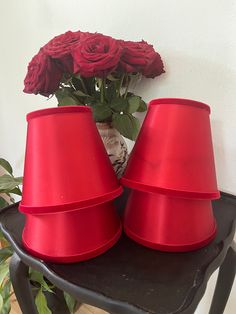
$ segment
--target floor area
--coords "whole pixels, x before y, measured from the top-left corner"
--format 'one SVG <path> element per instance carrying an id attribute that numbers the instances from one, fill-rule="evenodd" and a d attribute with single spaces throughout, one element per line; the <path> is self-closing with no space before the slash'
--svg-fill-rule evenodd
<path id="1" fill-rule="evenodd" d="M 100 309 L 90 306 L 86 304 L 83 304 L 76 313 L 77 314 L 108 314 L 108 313 Z M 12 299 L 12 306 L 10 314 L 21 314 L 21 312 L 17 302 L 14 296 Z"/>

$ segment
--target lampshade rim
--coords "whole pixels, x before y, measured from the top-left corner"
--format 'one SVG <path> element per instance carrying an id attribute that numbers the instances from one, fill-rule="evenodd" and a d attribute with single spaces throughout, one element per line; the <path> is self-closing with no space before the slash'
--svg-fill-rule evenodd
<path id="1" fill-rule="evenodd" d="M 28 121 L 34 118 L 35 118 L 48 115 L 66 113 L 92 113 L 91 108 L 87 106 L 59 106 L 61 107 L 57 107 L 42 109 L 34 111 L 31 112 L 26 115 L 26 120 Z"/>
<path id="2" fill-rule="evenodd" d="M 203 192 L 197 191 L 193 191 L 179 190 L 168 188 L 149 185 L 122 177 L 120 180 L 121 184 L 130 188 L 145 192 L 152 193 L 158 193 L 174 197 L 194 199 L 199 200 L 211 200 L 220 198 L 220 193 L 218 190 L 214 191 Z"/>
<path id="3" fill-rule="evenodd" d="M 95 257 L 100 255 L 104 253 L 116 244 L 116 243 L 119 239 L 122 233 L 122 226 L 121 222 L 120 222 L 115 234 L 114 234 L 112 238 L 102 245 L 101 245 L 96 248 L 87 251 L 72 255 L 59 256 L 50 256 L 43 253 L 41 253 L 32 249 L 25 239 L 24 237 L 24 233 L 23 231 L 22 239 L 22 243 L 25 248 L 33 255 L 44 260 L 53 262 L 58 263 L 68 263 L 79 262 L 87 260 Z"/>
<path id="4" fill-rule="evenodd" d="M 154 99 L 149 102 L 149 106 L 154 106 L 163 104 L 176 105 L 181 105 L 197 107 L 198 108 L 207 110 L 209 113 L 209 115 L 211 111 L 210 106 L 202 102 L 194 100 L 182 98 L 161 98 L 157 99 Z"/>
<path id="5" fill-rule="evenodd" d="M 99 205 L 103 203 L 111 201 L 121 195 L 123 191 L 123 189 L 120 185 L 119 187 L 111 192 L 105 194 L 97 197 L 85 200 L 57 205 L 45 206 L 30 206 L 20 203 L 19 207 L 19 211 L 25 214 L 45 215 L 46 214 L 61 213 L 70 211 L 74 211 Z"/>
<path id="6" fill-rule="evenodd" d="M 216 220 L 214 220 L 214 225 L 211 234 L 207 237 L 203 239 L 196 242 L 192 242 L 184 244 L 166 244 L 156 243 L 139 236 L 128 228 L 124 223 L 123 227 L 124 231 L 128 237 L 132 239 L 136 242 L 144 246 L 148 247 L 152 249 L 169 252 L 182 252 L 193 251 L 205 246 L 209 243 L 215 238 L 217 230 L 217 227 Z"/>

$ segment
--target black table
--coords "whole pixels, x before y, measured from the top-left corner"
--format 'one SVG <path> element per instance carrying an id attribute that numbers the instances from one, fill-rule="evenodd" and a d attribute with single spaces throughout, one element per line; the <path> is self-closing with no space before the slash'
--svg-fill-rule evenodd
<path id="1" fill-rule="evenodd" d="M 218 226 L 217 236 L 211 244 L 197 251 L 184 253 L 165 253 L 149 249 L 139 245 L 123 235 L 118 243 L 106 253 L 94 259 L 84 262 L 72 264 L 61 264 L 47 263 L 33 257 L 24 250 L 21 243 L 21 236 L 24 224 L 24 216 L 17 211 L 17 204 L 8 207 L 0 212 L 1 229 L 14 248 L 15 253 L 11 261 L 10 270 L 11 278 L 17 299 L 24 314 L 34 314 L 36 311 L 28 279 L 28 266 L 32 267 L 41 272 L 53 283 L 59 288 L 65 290 L 81 302 L 96 306 L 111 313 L 132 314 L 158 313 L 162 314 L 177 313 L 193 313 L 204 294 L 208 280 L 213 272 L 220 266 L 219 273 L 210 313 L 215 314 L 223 313 L 234 279 L 236 267 L 236 254 L 232 244 L 235 229 L 236 213 L 236 198 L 224 193 L 221 199 L 213 202 L 214 212 Z M 123 207 L 124 199 L 120 198 L 120 206 Z"/>

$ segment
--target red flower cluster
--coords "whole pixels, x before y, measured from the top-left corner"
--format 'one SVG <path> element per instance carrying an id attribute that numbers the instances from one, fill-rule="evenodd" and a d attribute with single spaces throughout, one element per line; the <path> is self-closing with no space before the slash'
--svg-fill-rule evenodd
<path id="1" fill-rule="evenodd" d="M 63 75 L 79 74 L 83 77 L 105 77 L 109 74 L 114 72 L 125 73 L 137 72 L 142 74 L 143 76 L 153 78 L 163 73 L 164 71 L 163 63 L 159 54 L 154 50 L 153 46 L 144 41 L 138 42 L 116 40 L 111 37 L 97 33 L 77 32 L 69 31 L 61 35 L 57 36 L 48 42 L 45 46 L 41 48 L 38 54 L 34 56 L 28 66 L 28 71 L 24 81 L 25 87 L 24 92 L 28 93 L 41 94 L 47 96 L 54 93 L 58 88 Z"/>

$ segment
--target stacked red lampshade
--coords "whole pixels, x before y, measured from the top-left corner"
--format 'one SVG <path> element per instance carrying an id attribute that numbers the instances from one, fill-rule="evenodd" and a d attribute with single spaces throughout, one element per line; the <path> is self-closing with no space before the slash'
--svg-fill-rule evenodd
<path id="1" fill-rule="evenodd" d="M 26 222 L 22 238 L 24 247 L 33 254 L 45 260 L 64 263 L 82 261 L 96 256 L 104 252 L 116 243 L 121 233 L 121 223 L 115 211 L 112 201 L 122 193 L 122 189 L 118 182 L 93 119 L 91 109 L 84 106 L 68 106 L 35 111 L 27 115 L 28 126 L 22 200 L 19 208 L 26 216 Z"/>
<path id="2" fill-rule="evenodd" d="M 166 251 L 187 251 L 197 249 L 207 244 L 214 238 L 216 231 L 216 225 L 210 201 L 220 197 L 217 187 L 209 115 L 211 110 L 206 104 L 191 100 L 171 99 L 157 99 L 150 102 L 148 111 L 141 130 L 130 157 L 125 173 L 121 180 L 124 185 L 132 189 L 126 207 L 124 217 L 124 230 L 128 236 L 139 243 L 151 248 Z"/>

